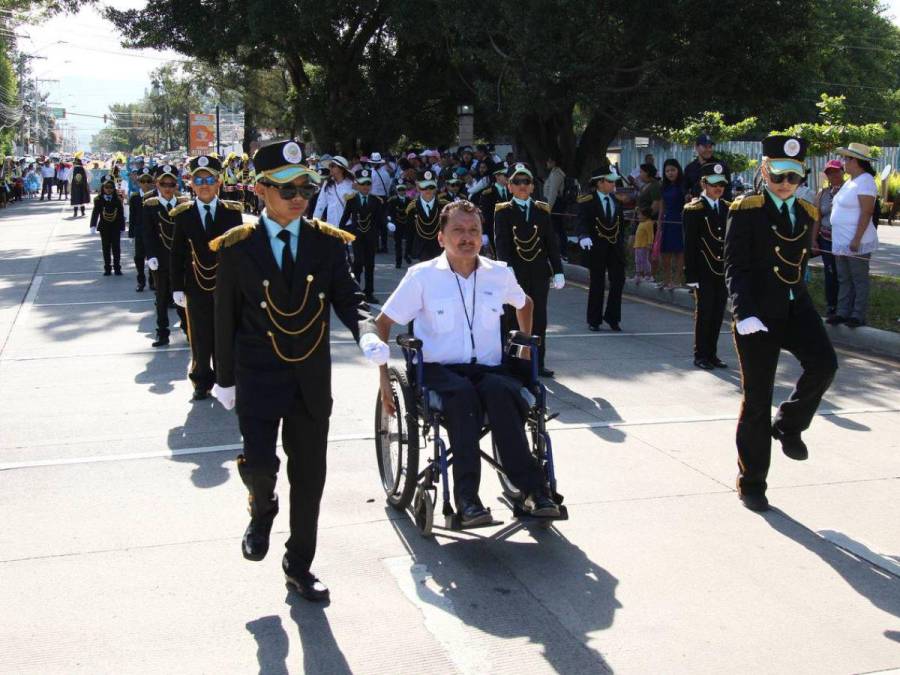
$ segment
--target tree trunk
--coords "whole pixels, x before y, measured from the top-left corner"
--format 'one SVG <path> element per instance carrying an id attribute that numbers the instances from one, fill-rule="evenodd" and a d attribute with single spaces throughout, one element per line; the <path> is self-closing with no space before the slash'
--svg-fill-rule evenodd
<path id="1" fill-rule="evenodd" d="M 582 135 L 575 152 L 574 173 L 570 174 L 576 176 L 583 186 L 587 184 L 591 171 L 598 166 L 606 162 L 606 151 L 611 141 L 615 138 L 621 127 L 619 122 L 599 112 L 595 112 Z"/>

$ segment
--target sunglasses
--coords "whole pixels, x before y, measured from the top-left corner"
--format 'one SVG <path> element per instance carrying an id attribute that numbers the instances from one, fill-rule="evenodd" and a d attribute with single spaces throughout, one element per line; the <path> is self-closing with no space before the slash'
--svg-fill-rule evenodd
<path id="1" fill-rule="evenodd" d="M 303 200 L 309 200 L 319 192 L 319 187 L 313 184 L 305 184 L 300 186 L 292 185 L 279 185 L 269 182 L 261 181 L 260 184 L 276 190 L 280 198 L 287 201 L 294 199 L 299 195 Z"/>
<path id="2" fill-rule="evenodd" d="M 178 185 L 174 182 L 170 182 L 166 181 L 168 182 L 161 182 L 160 181 L 159 186 L 163 188 L 174 188 Z M 198 185 L 203 184 L 197 182 L 197 178 L 196 180 L 195 178 L 194 183 Z"/>
<path id="3" fill-rule="evenodd" d="M 515 178 L 510 181 L 511 184 L 519 186 L 526 186 L 532 184 L 532 180 L 528 178 Z"/>
<path id="4" fill-rule="evenodd" d="M 798 185 L 803 181 L 804 177 L 795 173 L 788 173 L 786 174 L 769 174 L 769 180 L 775 184 L 782 184 L 785 180 L 792 185 Z"/>
<path id="5" fill-rule="evenodd" d="M 215 176 L 209 175 L 207 176 L 197 176 L 193 177 L 192 181 L 193 185 L 197 186 L 201 186 L 205 185 L 210 186 L 216 185 L 218 182 L 218 178 Z"/>

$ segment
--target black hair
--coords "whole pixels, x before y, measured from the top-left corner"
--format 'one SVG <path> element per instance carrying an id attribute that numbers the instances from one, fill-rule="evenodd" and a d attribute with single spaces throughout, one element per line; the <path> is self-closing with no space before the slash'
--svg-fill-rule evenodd
<path id="1" fill-rule="evenodd" d="M 684 190 L 684 172 L 678 160 L 674 158 L 667 158 L 664 163 L 661 174 L 661 187 L 664 188 L 674 184 Z M 665 175 L 665 171 L 668 166 L 673 166 L 678 170 L 678 175 L 674 181 L 670 181 Z"/>
<path id="2" fill-rule="evenodd" d="M 857 162 L 865 173 L 867 173 L 874 177 L 875 177 L 876 173 L 870 161 L 861 159 L 855 158 Z"/>
<path id="3" fill-rule="evenodd" d="M 447 225 L 452 214 L 456 211 L 461 210 L 469 214 L 474 213 L 479 220 L 479 224 L 483 226 L 483 217 L 481 209 L 468 200 L 463 199 L 450 202 L 440 211 L 439 229 L 442 233 Z"/>

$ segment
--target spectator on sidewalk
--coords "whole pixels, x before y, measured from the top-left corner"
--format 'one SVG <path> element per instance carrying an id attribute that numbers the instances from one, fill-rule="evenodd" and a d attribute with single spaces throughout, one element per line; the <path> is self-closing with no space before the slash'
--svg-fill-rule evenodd
<path id="1" fill-rule="evenodd" d="M 628 177 L 627 183 L 631 183 L 639 192 L 643 188 L 646 183 L 643 179 L 641 173 L 641 169 L 642 165 L 639 165 L 632 170 Z M 653 165 L 655 168 L 655 156 L 651 153 L 647 153 L 644 158 L 643 163 L 645 165 Z"/>
<path id="2" fill-rule="evenodd" d="M 714 152 L 715 141 L 707 134 L 702 134 L 696 138 L 695 149 L 697 157 L 684 168 L 684 174 L 687 191 L 686 197 L 688 201 L 694 197 L 698 197 L 702 191 L 701 180 L 701 167 L 708 163 L 719 163 L 725 166 L 725 175 L 728 181 L 728 187 L 723 198 L 727 201 L 732 201 L 731 176 L 727 164 L 720 158 L 715 157 Z"/>
<path id="3" fill-rule="evenodd" d="M 844 182 L 844 169 L 840 160 L 831 160 L 826 164 L 824 172 L 829 183 L 821 188 L 817 194 L 814 203 L 819 213 L 819 218 L 814 225 L 812 241 L 814 246 L 821 254 L 824 272 L 825 293 L 828 319 L 836 314 L 838 294 L 838 274 L 834 256 L 831 254 L 832 246 L 832 229 L 830 220 L 834 197 Z"/>
<path id="4" fill-rule="evenodd" d="M 874 211 L 877 189 L 874 178 L 873 158 L 867 145 L 859 143 L 849 143 L 847 148 L 838 148 L 837 153 L 843 156 L 843 166 L 850 179 L 841 186 L 833 200 L 830 222 L 832 229 L 832 253 L 835 257 L 839 286 L 837 312 L 827 320 L 830 325 L 845 323 L 849 327 L 854 328 L 865 324 L 870 284 L 869 271 L 871 253 L 877 249 L 878 239 L 872 216 Z"/>
<path id="5" fill-rule="evenodd" d="M 659 235 L 661 239 L 661 259 L 662 277 L 661 286 L 669 291 L 682 284 L 684 261 L 684 248 L 682 216 L 686 192 L 685 180 L 680 163 L 674 157 L 664 161 L 662 182 L 660 186 L 662 201 L 658 219 Z"/>
<path id="6" fill-rule="evenodd" d="M 568 242 L 566 233 L 565 222 L 566 214 L 570 206 L 574 209 L 574 204 L 567 204 L 565 198 L 565 190 L 566 174 L 559 166 L 558 156 L 549 156 L 545 163 L 548 173 L 543 188 L 544 199 L 551 207 L 551 220 L 553 229 L 559 241 L 559 250 L 563 259 L 567 259 Z"/>
<path id="7" fill-rule="evenodd" d="M 44 200 L 45 194 L 49 201 L 52 197 L 52 188 L 56 180 L 56 173 L 50 159 L 46 158 L 40 169 L 40 174 L 42 179 L 42 183 L 40 201 Z"/>

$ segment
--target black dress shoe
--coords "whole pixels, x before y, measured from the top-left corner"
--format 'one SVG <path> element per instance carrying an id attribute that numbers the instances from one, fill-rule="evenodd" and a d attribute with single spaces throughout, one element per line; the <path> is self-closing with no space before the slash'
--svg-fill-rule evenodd
<path id="1" fill-rule="evenodd" d="M 767 497 L 763 494 L 741 494 L 740 498 L 743 504 L 746 508 L 755 512 L 763 512 L 768 511 L 770 507 Z"/>
<path id="2" fill-rule="evenodd" d="M 621 332 L 622 330 L 620 324 L 617 322 L 607 322 L 609 325 L 611 330 L 615 332 Z"/>
<path id="3" fill-rule="evenodd" d="M 839 315 L 835 314 L 828 317 L 825 322 L 830 325 L 838 325 L 847 321 L 844 317 Z"/>
<path id="4" fill-rule="evenodd" d="M 152 343 L 152 347 L 157 348 L 155 347 L 160 347 L 168 345 L 170 341 L 169 340 L 168 336 L 164 337 L 158 337 L 157 340 Z"/>
<path id="5" fill-rule="evenodd" d="M 121 269 L 118 269 L 113 273 L 117 276 L 122 276 L 123 273 L 122 273 Z"/>
<path id="6" fill-rule="evenodd" d="M 554 371 L 546 368 L 547 367 L 540 367 L 538 372 L 539 376 L 549 378 L 554 378 Z"/>
<path id="7" fill-rule="evenodd" d="M 560 514 L 558 505 L 547 495 L 543 493 L 533 493 L 528 495 L 524 502 L 524 507 L 532 516 L 539 517 L 558 517 Z"/>
<path id="8" fill-rule="evenodd" d="M 773 426 L 772 431 L 773 438 L 780 441 L 782 445 L 782 450 L 787 457 L 797 461 L 802 461 L 808 459 L 808 450 L 806 445 L 802 439 L 800 433 L 788 434 L 781 432 L 778 428 Z"/>
<path id="9" fill-rule="evenodd" d="M 589 330 L 593 332 L 598 332 L 600 329 L 599 325 L 593 324 L 589 324 Z"/>
<path id="10" fill-rule="evenodd" d="M 110 270 L 106 270 L 103 272 L 103 276 L 111 276 L 112 272 Z"/>
<path id="11" fill-rule="evenodd" d="M 400 269 L 402 268 L 402 264 L 398 262 L 395 264 L 396 269 Z"/>
<path id="12" fill-rule="evenodd" d="M 253 561 L 261 561 L 268 554 L 270 534 L 274 519 L 278 512 L 277 494 L 266 506 L 266 514 L 251 515 L 251 520 L 247 527 L 242 540 L 242 554 L 245 559 Z M 251 514 L 253 514 L 255 504 L 251 504 Z"/>
<path id="13" fill-rule="evenodd" d="M 711 362 L 706 359 L 700 358 L 696 358 L 693 363 L 697 367 L 706 370 L 713 370 L 714 366 Z"/>
<path id="14" fill-rule="evenodd" d="M 487 524 L 493 521 L 490 511 L 485 508 L 478 500 L 463 500 L 459 511 L 460 521 L 463 527 L 472 527 Z"/>
<path id="15" fill-rule="evenodd" d="M 207 399 L 210 397 L 210 392 L 208 389 L 200 388 L 195 388 L 192 397 L 192 401 L 199 401 Z"/>
<path id="16" fill-rule="evenodd" d="M 145 285 L 143 284 L 138 284 L 135 290 L 137 292 L 143 292 Z"/>
<path id="17" fill-rule="evenodd" d="M 328 589 L 320 580 L 307 570 L 301 571 L 292 570 L 286 556 L 283 560 L 282 565 L 285 575 L 286 583 L 295 590 L 305 599 L 312 602 L 327 602 L 330 598 L 330 594 Z"/>
<path id="18" fill-rule="evenodd" d="M 729 368 L 728 364 L 727 364 L 717 357 L 713 357 L 710 361 L 711 364 L 717 368 Z"/>

